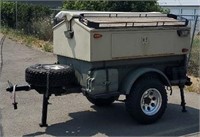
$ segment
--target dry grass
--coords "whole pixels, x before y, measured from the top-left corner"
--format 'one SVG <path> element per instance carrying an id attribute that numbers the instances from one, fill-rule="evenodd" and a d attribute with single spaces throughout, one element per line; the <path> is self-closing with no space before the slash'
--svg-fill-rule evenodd
<path id="1" fill-rule="evenodd" d="M 196 36 L 194 40 L 192 49 L 191 53 L 191 57 L 189 62 L 188 71 L 189 75 L 196 76 L 194 77 L 199 77 L 199 73 L 200 61 L 200 35 L 199 35 L 197 36 Z"/>
<path id="2" fill-rule="evenodd" d="M 35 37 L 30 35 L 26 35 L 16 30 L 11 29 L 7 28 L 1 28 L 1 31 L 2 33 L 7 35 L 9 37 L 7 38 L 13 39 L 11 40 L 18 42 L 16 43 L 24 44 L 29 47 L 32 47 L 37 49 L 40 50 L 47 52 L 52 52 L 53 50 L 53 46 L 52 42 L 48 41 L 40 40 L 39 39 Z"/>
<path id="3" fill-rule="evenodd" d="M 196 77 L 190 76 L 191 80 L 193 84 L 190 86 L 186 87 L 186 89 L 190 92 L 195 92 L 199 94 L 200 94 L 200 77 Z"/>
<path id="4" fill-rule="evenodd" d="M 193 48 L 191 54 L 190 62 L 189 63 L 188 73 L 190 76 L 188 77 L 190 77 L 193 84 L 191 86 L 187 87 L 187 90 L 191 92 L 193 92 L 200 93 L 200 35 L 197 35 L 194 40 L 193 44 Z"/>

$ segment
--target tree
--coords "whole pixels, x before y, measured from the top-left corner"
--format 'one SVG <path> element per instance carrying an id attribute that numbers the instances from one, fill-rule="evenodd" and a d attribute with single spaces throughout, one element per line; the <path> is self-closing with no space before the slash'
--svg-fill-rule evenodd
<path id="1" fill-rule="evenodd" d="M 98 11 L 125 11 L 123 12 L 130 11 L 138 11 L 143 12 L 158 11 L 162 11 L 162 10 L 158 4 L 157 1 L 115 1 L 97 0 L 83 1 L 79 0 L 75 0 L 73 1 L 64 1 L 63 5 L 63 9 L 70 10 L 81 10 Z"/>

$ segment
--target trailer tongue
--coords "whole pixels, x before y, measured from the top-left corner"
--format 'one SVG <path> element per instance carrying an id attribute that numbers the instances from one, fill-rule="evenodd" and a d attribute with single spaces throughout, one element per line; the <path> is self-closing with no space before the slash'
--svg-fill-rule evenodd
<path id="1" fill-rule="evenodd" d="M 121 95 L 126 96 L 125 103 L 127 110 L 130 114 L 137 122 L 147 124 L 155 122 L 161 118 L 165 111 L 167 104 L 167 97 L 166 88 L 172 92 L 172 86 L 178 86 L 180 89 L 182 112 L 186 112 L 184 94 L 184 86 L 193 84 L 187 76 L 187 56 L 190 50 L 190 29 L 187 25 L 189 20 L 170 14 L 164 14 L 156 12 L 83 12 L 62 11 L 56 16 L 54 29 L 54 52 L 57 56 L 58 64 L 38 64 L 28 67 L 25 72 L 27 85 L 22 86 L 9 84 L 10 86 L 7 91 L 12 92 L 14 100 L 13 105 L 16 110 L 17 104 L 15 97 L 15 91 L 35 89 L 38 93 L 43 94 L 43 106 L 41 127 L 47 126 L 47 119 L 48 99 L 52 94 L 61 95 L 72 93 L 78 93 L 82 92 L 91 103 L 98 106 L 104 106 L 111 105 Z"/>

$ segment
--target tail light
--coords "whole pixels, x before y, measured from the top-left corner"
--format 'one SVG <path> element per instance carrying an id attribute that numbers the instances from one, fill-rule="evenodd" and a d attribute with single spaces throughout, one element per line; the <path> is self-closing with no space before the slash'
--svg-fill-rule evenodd
<path id="1" fill-rule="evenodd" d="M 93 35 L 93 38 L 97 39 L 102 37 L 104 35 L 100 34 L 97 33 Z"/>

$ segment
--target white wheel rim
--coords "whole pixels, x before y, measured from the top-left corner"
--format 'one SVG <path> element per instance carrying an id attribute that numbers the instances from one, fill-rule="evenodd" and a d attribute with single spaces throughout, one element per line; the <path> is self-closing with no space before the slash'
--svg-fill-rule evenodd
<path id="1" fill-rule="evenodd" d="M 43 68 L 48 70 L 50 69 L 53 70 L 51 69 L 55 70 L 64 69 L 64 67 L 60 65 L 44 65 Z"/>
<path id="2" fill-rule="evenodd" d="M 157 89 L 153 88 L 150 88 L 146 90 L 143 94 L 141 98 L 140 105 L 142 110 L 146 115 L 150 116 L 154 115 L 160 110 L 162 103 L 162 97 L 160 93 Z"/>

